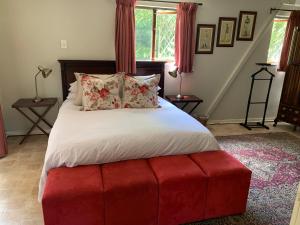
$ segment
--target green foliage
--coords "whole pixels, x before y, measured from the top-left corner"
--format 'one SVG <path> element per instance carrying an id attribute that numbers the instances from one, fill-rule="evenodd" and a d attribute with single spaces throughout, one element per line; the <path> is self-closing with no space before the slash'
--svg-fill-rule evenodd
<path id="1" fill-rule="evenodd" d="M 156 38 L 156 58 L 162 60 L 167 60 L 174 59 L 175 49 L 175 34 L 176 18 L 176 14 L 159 14 L 158 12 L 157 17 Z"/>
<path id="2" fill-rule="evenodd" d="M 152 30 L 153 16 L 153 12 L 152 10 L 136 8 L 135 12 L 136 26 L 136 58 L 139 60 L 149 60 L 151 59 L 152 39 Z"/>
<path id="3" fill-rule="evenodd" d="M 159 13 L 162 11 L 158 10 L 156 20 L 156 37 L 155 58 L 159 60 L 169 60 L 174 58 L 175 40 L 175 34 L 176 14 L 171 14 Z M 139 60 L 150 60 L 152 51 L 152 35 L 153 13 L 153 9 L 146 9 L 136 8 L 135 12 L 136 24 L 136 58 Z"/>
<path id="4" fill-rule="evenodd" d="M 273 63 L 278 63 L 280 59 L 282 49 L 284 40 L 287 23 L 285 20 L 275 20 L 273 24 L 272 33 L 269 49 L 268 56 L 268 62 Z"/>

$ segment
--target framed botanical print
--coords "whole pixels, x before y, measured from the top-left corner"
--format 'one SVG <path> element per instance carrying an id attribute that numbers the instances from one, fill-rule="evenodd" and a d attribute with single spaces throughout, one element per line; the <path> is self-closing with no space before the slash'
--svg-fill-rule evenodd
<path id="1" fill-rule="evenodd" d="M 249 11 L 241 11 L 239 16 L 239 20 L 237 36 L 237 40 L 242 41 L 252 41 L 254 36 L 256 22 L 257 12 Z"/>
<path id="2" fill-rule="evenodd" d="M 235 36 L 236 26 L 237 18 L 227 17 L 220 17 L 219 20 L 218 30 L 217 41 L 217 47 L 232 47 L 234 46 L 234 42 Z"/>
<path id="3" fill-rule="evenodd" d="M 215 33 L 216 25 L 210 24 L 198 24 L 197 26 L 196 45 L 196 49 L 195 53 L 198 54 L 213 54 L 214 46 Z"/>

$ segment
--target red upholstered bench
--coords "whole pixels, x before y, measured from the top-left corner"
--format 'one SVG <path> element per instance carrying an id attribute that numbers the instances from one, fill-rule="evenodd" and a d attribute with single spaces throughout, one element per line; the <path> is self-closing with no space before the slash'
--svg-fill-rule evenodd
<path id="1" fill-rule="evenodd" d="M 101 167 L 94 165 L 96 166 L 84 166 L 72 168 L 66 168 L 64 167 L 51 170 L 48 175 L 46 187 L 43 197 L 42 204 L 43 208 L 45 225 L 53 224 L 58 225 L 76 225 L 76 224 L 104 225 L 104 195 L 101 171 Z"/>
<path id="2" fill-rule="evenodd" d="M 50 171 L 48 177 L 42 201 L 45 225 L 174 225 L 230 215 L 245 213 L 251 176 L 251 172 L 237 160 L 223 151 L 209 151 L 190 155 L 159 157 L 146 160 L 133 160 L 102 165 L 84 166 L 73 168 L 58 168 Z"/>

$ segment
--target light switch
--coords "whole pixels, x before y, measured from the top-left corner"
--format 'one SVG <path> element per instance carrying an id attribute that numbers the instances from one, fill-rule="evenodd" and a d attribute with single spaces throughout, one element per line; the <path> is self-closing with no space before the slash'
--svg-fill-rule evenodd
<path id="1" fill-rule="evenodd" d="M 61 47 L 62 49 L 66 49 L 67 47 L 67 40 L 61 40 Z"/>

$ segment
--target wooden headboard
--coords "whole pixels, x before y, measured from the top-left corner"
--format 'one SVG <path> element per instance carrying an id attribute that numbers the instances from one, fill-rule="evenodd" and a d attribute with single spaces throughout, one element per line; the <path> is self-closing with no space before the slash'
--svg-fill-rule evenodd
<path id="1" fill-rule="evenodd" d="M 63 97 L 64 101 L 67 97 L 70 84 L 76 80 L 74 73 L 77 72 L 81 73 L 100 74 L 111 74 L 116 73 L 116 68 L 115 61 L 111 60 L 58 60 L 61 66 L 61 73 L 62 83 Z M 164 68 L 165 62 L 157 61 L 139 61 L 135 64 L 137 64 L 137 72 L 134 76 L 142 76 L 154 74 L 161 74 L 161 77 L 159 85 L 162 88 L 159 92 L 159 96 L 163 97 L 164 93 Z"/>

